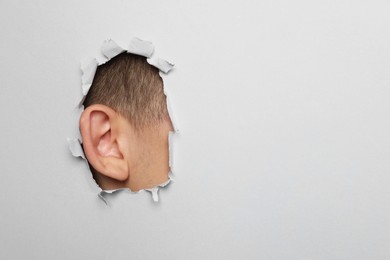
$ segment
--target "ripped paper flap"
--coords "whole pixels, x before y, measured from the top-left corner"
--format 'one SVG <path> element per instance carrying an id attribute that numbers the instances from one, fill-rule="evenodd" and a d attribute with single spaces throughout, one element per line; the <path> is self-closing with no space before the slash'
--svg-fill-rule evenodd
<path id="1" fill-rule="evenodd" d="M 118 45 L 112 40 L 110 39 L 103 42 L 101 49 L 102 54 L 109 60 L 125 51 L 125 50 Z"/>
<path id="2" fill-rule="evenodd" d="M 143 56 L 149 58 L 151 57 L 154 51 L 154 47 L 152 43 L 147 41 L 144 41 L 138 38 L 133 38 L 130 42 L 129 46 L 128 47 L 127 52 Z"/>
<path id="3" fill-rule="evenodd" d="M 152 195 L 152 198 L 154 202 L 158 202 L 159 201 L 159 197 L 158 193 L 160 188 L 166 187 L 171 181 L 171 179 L 170 177 L 167 181 L 153 188 L 149 189 L 145 189 L 145 191 L 149 191 Z"/>
<path id="4" fill-rule="evenodd" d="M 82 91 L 83 95 L 86 95 L 88 93 L 89 89 L 91 86 L 97 69 L 98 63 L 96 59 L 94 58 L 88 58 L 81 61 L 82 81 Z"/>
<path id="5" fill-rule="evenodd" d="M 161 71 L 166 74 L 167 74 L 174 66 L 175 65 L 163 59 L 159 58 L 151 58 L 146 61 L 151 65 L 157 68 Z"/>
<path id="6" fill-rule="evenodd" d="M 80 157 L 86 160 L 86 157 L 83 150 L 81 145 L 81 141 L 79 139 L 75 138 L 67 138 L 68 145 L 71 152 L 74 157 Z"/>

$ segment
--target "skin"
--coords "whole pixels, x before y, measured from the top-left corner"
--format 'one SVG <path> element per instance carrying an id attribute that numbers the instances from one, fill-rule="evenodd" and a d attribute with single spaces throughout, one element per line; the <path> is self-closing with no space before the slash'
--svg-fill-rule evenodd
<path id="1" fill-rule="evenodd" d="M 94 178 L 102 189 L 107 190 L 122 188 L 128 188 L 133 191 L 154 187 L 168 180 L 169 168 L 169 154 L 168 137 L 169 131 L 173 131 L 171 122 L 164 121 L 155 125 L 137 129 L 126 119 L 109 107 L 100 104 L 96 104 L 88 107 L 84 110 L 80 118 L 80 131 L 83 141 L 83 147 L 88 161 L 93 168 Z"/>

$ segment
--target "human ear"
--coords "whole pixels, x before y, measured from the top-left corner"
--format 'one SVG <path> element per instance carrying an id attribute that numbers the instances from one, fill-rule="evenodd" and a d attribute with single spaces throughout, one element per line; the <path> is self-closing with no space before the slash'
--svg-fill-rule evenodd
<path id="1" fill-rule="evenodd" d="M 128 165 L 124 155 L 123 146 L 120 142 L 119 134 L 122 132 L 118 130 L 119 124 L 118 122 L 119 118 L 118 113 L 112 109 L 104 105 L 99 104 L 95 104 L 87 107 L 82 113 L 80 119 L 80 131 L 83 142 L 84 151 L 89 162 L 94 169 L 101 174 L 119 181 L 125 181 L 129 176 Z"/>

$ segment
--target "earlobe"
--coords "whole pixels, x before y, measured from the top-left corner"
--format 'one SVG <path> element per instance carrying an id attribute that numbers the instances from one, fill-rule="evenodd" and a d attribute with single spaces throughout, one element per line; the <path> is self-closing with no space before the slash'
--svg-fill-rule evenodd
<path id="1" fill-rule="evenodd" d="M 120 131 L 116 128 L 118 125 L 117 120 L 119 120 L 117 112 L 106 106 L 97 104 L 88 107 L 84 110 L 80 118 L 80 132 L 82 137 L 84 150 L 87 158 L 92 167 L 101 174 L 119 181 L 124 181 L 129 178 L 128 165 L 121 147 L 119 135 Z"/>

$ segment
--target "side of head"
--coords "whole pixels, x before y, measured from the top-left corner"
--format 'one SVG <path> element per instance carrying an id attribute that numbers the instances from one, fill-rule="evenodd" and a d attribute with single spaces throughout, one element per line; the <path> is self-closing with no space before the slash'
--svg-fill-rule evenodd
<path id="1" fill-rule="evenodd" d="M 122 53 L 104 64 L 98 67 L 92 85 L 84 102 L 84 110 L 80 118 L 80 131 L 83 141 L 83 148 L 95 179 L 101 188 L 106 189 L 129 188 L 134 191 L 155 186 L 164 182 L 168 179 L 169 167 L 168 135 L 172 128 L 171 122 L 167 110 L 166 97 L 163 91 L 163 82 L 159 74 L 159 70 L 147 63 L 146 58 L 134 54 Z"/>

